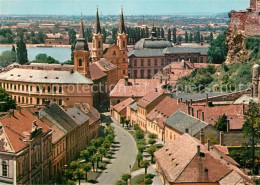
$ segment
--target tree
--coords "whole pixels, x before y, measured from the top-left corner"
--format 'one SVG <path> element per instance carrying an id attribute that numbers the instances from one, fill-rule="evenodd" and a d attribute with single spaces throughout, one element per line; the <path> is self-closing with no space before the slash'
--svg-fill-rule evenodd
<path id="1" fill-rule="evenodd" d="M 192 32 L 190 32 L 189 37 L 189 41 L 190 43 L 193 42 L 193 36 Z"/>
<path id="2" fill-rule="evenodd" d="M 169 41 L 171 42 L 171 29 L 169 27 L 168 32 L 168 36 L 167 34 L 168 40 Z"/>
<path id="3" fill-rule="evenodd" d="M 181 35 L 178 35 L 177 40 L 178 43 L 181 43 L 183 38 L 182 37 Z"/>
<path id="4" fill-rule="evenodd" d="M 162 27 L 161 30 L 160 34 L 161 38 L 164 38 L 164 29 Z"/>
<path id="5" fill-rule="evenodd" d="M 177 34 L 176 36 L 177 29 L 175 28 L 173 28 L 173 43 L 176 44 L 177 42 Z"/>
<path id="6" fill-rule="evenodd" d="M 200 36 L 200 42 L 204 42 L 204 38 L 202 34 Z"/>
<path id="7" fill-rule="evenodd" d="M 137 162 L 138 160 L 138 167 L 140 167 L 140 163 L 143 159 L 143 156 L 141 152 L 138 152 L 138 153 L 136 157 Z"/>
<path id="8" fill-rule="evenodd" d="M 148 143 L 152 145 L 156 143 L 156 140 L 154 139 L 150 139 L 149 138 Z"/>
<path id="9" fill-rule="evenodd" d="M 200 43 L 200 31 L 197 31 L 195 37 L 196 38 L 194 38 L 196 43 Z"/>
<path id="10" fill-rule="evenodd" d="M 128 129 L 129 123 L 130 125 L 130 120 L 127 120 L 126 118 L 125 123 Z"/>
<path id="11" fill-rule="evenodd" d="M 92 166 L 93 172 L 95 171 L 95 164 L 97 161 L 97 159 L 95 155 L 91 156 L 89 160 Z"/>
<path id="12" fill-rule="evenodd" d="M 73 63 L 74 65 L 74 55 L 73 51 L 75 50 L 75 45 L 73 43 L 71 46 L 71 60 Z"/>
<path id="13" fill-rule="evenodd" d="M 152 133 L 151 133 L 147 136 L 151 139 L 156 139 L 157 137 L 157 135 Z"/>
<path id="14" fill-rule="evenodd" d="M 37 62 L 44 63 L 53 64 L 59 64 L 60 62 L 53 58 L 54 57 L 48 56 L 44 53 L 38 53 L 40 54 L 36 55 L 35 59 L 37 60 L 33 62 Z"/>
<path id="15" fill-rule="evenodd" d="M 153 163 L 154 153 L 156 151 L 156 147 L 153 145 L 152 145 L 148 148 L 147 153 L 151 155 L 151 163 Z"/>
<path id="16" fill-rule="evenodd" d="M 104 27 L 102 29 L 103 38 L 102 39 L 104 44 L 106 42 L 107 34 L 107 33 Z"/>
<path id="17" fill-rule="evenodd" d="M 0 56 L 0 65 L 3 67 L 5 67 L 15 62 L 16 62 L 16 53 L 12 51 L 4 51 Z"/>
<path id="18" fill-rule="evenodd" d="M 16 106 L 15 102 L 7 92 L 2 88 L 0 88 L 0 112 L 5 112 L 9 110 L 10 109 L 15 109 L 16 107 Z"/>
<path id="19" fill-rule="evenodd" d="M 128 184 L 128 180 L 131 179 L 131 175 L 129 174 L 124 174 L 121 176 L 121 180 L 125 181 L 126 185 Z"/>
<path id="20" fill-rule="evenodd" d="M 88 178 L 87 174 L 91 169 L 91 165 L 89 163 L 85 163 L 83 166 L 83 170 L 85 171 L 85 177 L 87 183 Z"/>
<path id="21" fill-rule="evenodd" d="M 84 150 L 80 152 L 80 157 L 85 159 L 86 162 L 90 161 L 89 160 L 90 154 L 88 150 Z"/>
<path id="22" fill-rule="evenodd" d="M 228 122 L 227 117 L 224 113 L 223 115 L 218 117 L 218 121 L 216 122 L 214 126 L 217 130 L 225 132 L 227 131 L 227 120 Z"/>
<path id="23" fill-rule="evenodd" d="M 185 42 L 187 43 L 189 39 L 188 38 L 188 33 L 189 32 L 185 31 Z"/>
<path id="24" fill-rule="evenodd" d="M 245 114 L 245 123 L 244 123 L 242 128 L 243 132 L 244 135 L 249 137 L 248 145 L 251 146 L 251 150 L 250 163 L 252 173 L 256 175 L 257 174 L 257 170 L 255 162 L 256 158 L 256 155 L 255 148 L 260 137 L 260 113 L 258 105 L 256 103 L 250 102 L 248 111 Z"/>
<path id="25" fill-rule="evenodd" d="M 144 145 L 138 145 L 138 150 L 140 153 L 144 153 L 143 152 L 146 148 L 146 146 Z"/>
<path id="26" fill-rule="evenodd" d="M 80 185 L 80 181 L 83 177 L 84 179 L 84 174 L 85 174 L 84 170 L 82 168 L 78 168 L 73 172 L 74 178 L 74 179 L 79 181 L 79 185 Z"/>
<path id="27" fill-rule="evenodd" d="M 227 53 L 228 51 L 227 47 L 225 43 L 225 34 L 219 34 L 217 38 L 210 43 L 210 46 L 208 52 L 208 61 L 212 63 L 221 64 L 226 60 Z"/>
<path id="28" fill-rule="evenodd" d="M 13 44 L 12 47 L 11 51 L 13 52 L 16 52 L 15 46 Z"/>
<path id="29" fill-rule="evenodd" d="M 124 126 L 126 120 L 125 116 L 121 116 L 120 118 L 120 122 L 124 128 Z"/>
<path id="30" fill-rule="evenodd" d="M 144 134 L 142 130 L 137 130 L 136 133 L 136 138 L 139 139 L 144 139 Z"/>
<path id="31" fill-rule="evenodd" d="M 21 37 L 20 41 L 17 42 L 17 50 L 16 48 L 17 56 L 17 60 L 19 63 L 20 64 L 24 64 L 28 62 L 27 51 L 26 46 L 23 40 L 23 37 Z"/>
<path id="32" fill-rule="evenodd" d="M 149 167 L 150 163 L 147 161 L 142 161 L 141 163 L 141 167 L 144 168 L 145 168 L 145 174 L 147 174 L 147 168 Z"/>
<path id="33" fill-rule="evenodd" d="M 40 43 L 44 43 L 45 41 L 45 39 L 46 35 L 42 33 L 44 32 L 40 31 L 39 31 L 36 36 L 36 37 L 39 42 Z"/>
<path id="34" fill-rule="evenodd" d="M 211 32 L 209 37 L 209 41 L 212 42 L 213 40 L 213 33 Z"/>
<path id="35" fill-rule="evenodd" d="M 72 46 L 73 45 L 76 43 L 76 31 L 72 28 L 71 28 L 68 33 L 69 37 L 69 42 Z"/>

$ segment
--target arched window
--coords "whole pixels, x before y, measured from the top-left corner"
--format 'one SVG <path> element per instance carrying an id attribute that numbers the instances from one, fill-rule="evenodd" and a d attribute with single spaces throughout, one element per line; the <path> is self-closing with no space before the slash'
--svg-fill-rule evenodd
<path id="1" fill-rule="evenodd" d="M 113 51 L 113 55 L 116 55 L 116 51 Z"/>
<path id="2" fill-rule="evenodd" d="M 98 48 L 101 48 L 101 43 L 102 42 L 98 41 Z"/>
<path id="3" fill-rule="evenodd" d="M 95 40 L 93 40 L 93 48 L 95 48 Z"/>
<path id="4" fill-rule="evenodd" d="M 6 176 L 8 176 L 8 166 L 6 161 L 2 161 L 2 176 L 8 177 Z"/>
<path id="5" fill-rule="evenodd" d="M 78 66 L 82 66 L 82 59 L 79 59 Z"/>
<path id="6" fill-rule="evenodd" d="M 123 47 L 125 47 L 126 43 L 125 45 L 125 41 L 123 41 Z"/>

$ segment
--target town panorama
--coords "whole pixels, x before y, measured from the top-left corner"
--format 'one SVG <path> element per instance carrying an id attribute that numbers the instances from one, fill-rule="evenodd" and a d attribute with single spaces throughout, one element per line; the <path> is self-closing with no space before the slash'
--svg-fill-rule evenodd
<path id="1" fill-rule="evenodd" d="M 0 184 L 27 185 L 35 184 L 68 185 L 88 185 L 92 184 L 111 185 L 260 185 L 260 0 L 227 0 L 211 1 L 203 0 L 117 1 L 101 0 L 97 1 L 21 0 L 0 0 Z M 86 14 L 86 10 L 92 8 L 91 12 Z"/>

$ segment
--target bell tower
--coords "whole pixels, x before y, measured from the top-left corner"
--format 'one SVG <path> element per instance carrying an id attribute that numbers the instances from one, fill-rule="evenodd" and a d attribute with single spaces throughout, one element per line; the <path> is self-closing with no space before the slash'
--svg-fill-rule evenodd
<path id="1" fill-rule="evenodd" d="M 124 22 L 123 9 L 121 9 L 120 21 L 119 24 L 117 36 L 117 46 L 118 46 L 120 51 L 124 52 L 126 52 L 121 54 L 125 54 L 127 57 L 127 36 L 125 27 Z"/>
<path id="2" fill-rule="evenodd" d="M 83 22 L 82 16 L 81 18 L 79 34 L 77 41 L 75 45 L 75 50 L 73 51 L 74 55 L 74 71 L 77 71 L 81 73 L 87 77 L 90 78 L 89 64 L 89 60 L 90 54 L 87 42 L 85 36 Z"/>
<path id="3" fill-rule="evenodd" d="M 99 19 L 98 8 L 97 10 L 96 17 L 95 30 L 93 34 L 92 35 L 92 56 L 93 60 L 97 60 L 101 58 L 103 53 L 103 36 L 101 32 L 101 28 Z"/>

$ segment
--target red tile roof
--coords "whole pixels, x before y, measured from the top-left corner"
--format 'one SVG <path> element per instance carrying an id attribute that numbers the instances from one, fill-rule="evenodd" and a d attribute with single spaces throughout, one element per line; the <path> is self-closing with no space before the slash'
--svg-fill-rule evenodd
<path id="1" fill-rule="evenodd" d="M 19 151 L 28 145 L 24 142 L 24 140 L 29 133 L 33 130 L 33 122 L 35 121 L 39 128 L 42 128 L 43 133 L 46 133 L 51 131 L 52 130 L 35 116 L 25 109 L 22 108 L 20 113 L 18 110 L 14 110 L 14 116 L 9 115 L 3 116 L 5 117 L 0 118 L 0 122 L 4 131 L 7 135 L 10 146 L 12 146 L 13 152 L 15 152 Z"/>
<path id="2" fill-rule="evenodd" d="M 131 98 L 129 98 L 123 101 L 118 104 L 114 105 L 115 106 L 111 107 L 119 113 L 121 113 L 125 108 L 126 110 L 126 107 L 134 102 L 135 101 Z"/>
<path id="3" fill-rule="evenodd" d="M 106 76 L 106 74 L 99 68 L 97 64 L 93 63 L 89 65 L 90 69 L 89 68 L 90 72 L 91 80 L 97 80 L 102 78 Z"/>
<path id="4" fill-rule="evenodd" d="M 228 182 L 234 179 L 229 179 L 229 173 L 234 172 L 237 176 L 237 183 L 242 177 L 249 185 L 254 183 L 234 164 L 232 162 L 229 157 L 222 157 L 226 155 L 212 148 L 208 151 L 206 146 L 201 144 L 200 141 L 193 137 L 188 134 L 183 134 L 174 141 L 174 142 L 167 145 L 155 152 L 154 155 L 159 167 L 162 171 L 168 181 L 172 183 L 197 183 L 195 182 L 203 183 L 218 182 L 224 178 Z M 199 147 L 199 154 L 198 151 L 198 145 Z M 235 185 L 234 183 L 229 185 Z"/>
<path id="5" fill-rule="evenodd" d="M 200 115 L 202 111 L 203 113 L 204 111 L 204 121 L 212 125 L 214 125 L 218 119 L 218 117 L 223 115 L 224 113 L 226 116 L 230 123 L 230 129 L 242 129 L 242 128 L 244 121 L 243 109 L 243 105 L 240 104 L 236 105 L 232 105 L 215 105 L 214 107 L 202 106 L 198 106 L 194 105 L 190 107 L 192 107 L 194 112 L 194 116 L 196 116 L 197 112 L 198 109 Z M 187 108 L 183 108 L 183 112 L 189 113 L 188 112 L 188 108 L 186 107 Z M 200 118 L 201 120 L 201 115 Z"/>
<path id="6" fill-rule="evenodd" d="M 137 105 L 141 106 L 141 107 L 145 108 L 151 103 L 164 94 L 160 92 L 150 92 L 137 101 Z"/>
<path id="7" fill-rule="evenodd" d="M 129 85 L 125 86 L 125 81 L 124 79 L 120 79 L 118 83 L 117 83 L 115 87 L 110 93 L 110 97 L 138 97 L 138 98 L 142 97 L 148 93 L 151 92 L 155 92 L 156 87 L 158 91 L 161 92 L 163 91 L 161 87 L 163 85 L 160 83 L 160 79 L 128 79 Z"/>

